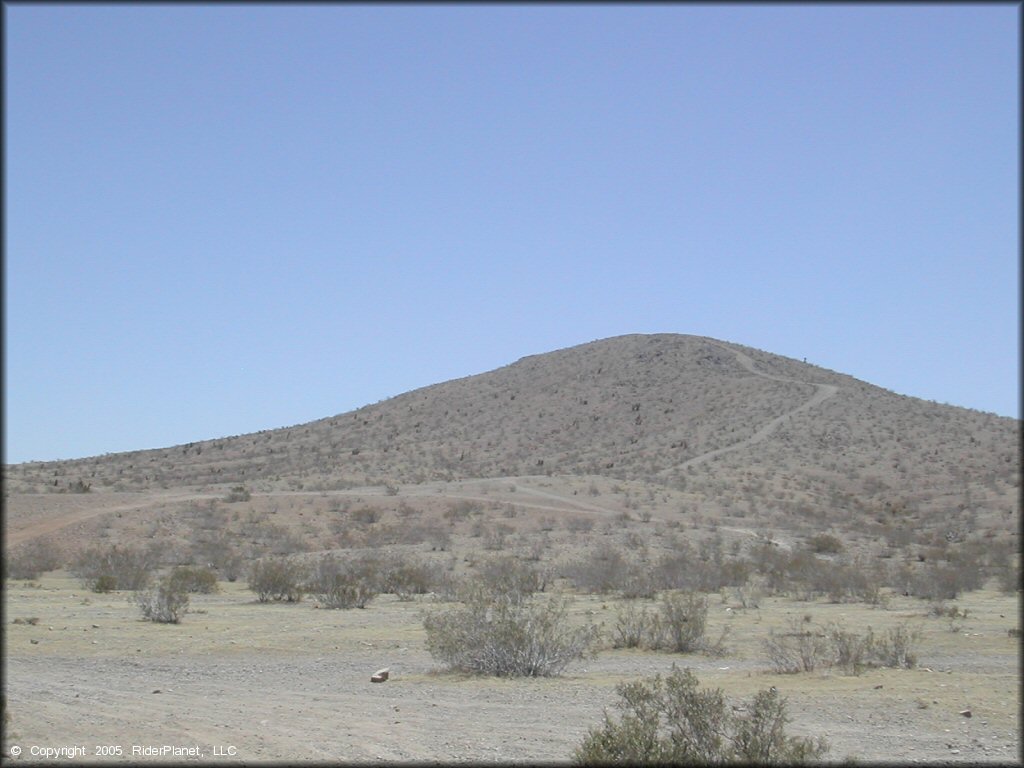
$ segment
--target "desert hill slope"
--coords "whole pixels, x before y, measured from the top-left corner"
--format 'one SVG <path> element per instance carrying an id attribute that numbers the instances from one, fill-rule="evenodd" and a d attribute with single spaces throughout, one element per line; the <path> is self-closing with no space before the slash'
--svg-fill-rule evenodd
<path id="1" fill-rule="evenodd" d="M 842 374 L 732 343 L 688 335 L 625 335 L 522 359 L 496 370 L 419 389 L 351 412 L 292 427 L 171 447 L 66 461 L 5 466 L 5 493 L 62 492 L 88 485 L 94 490 L 134 491 L 179 488 L 199 489 L 242 484 L 255 491 L 320 490 L 527 475 L 594 476 L 636 481 L 692 494 L 694 499 L 717 505 L 771 506 L 789 515 L 879 514 L 894 507 L 957 516 L 980 507 L 991 513 L 1011 514 L 1018 506 L 1020 421 L 898 395 Z"/>

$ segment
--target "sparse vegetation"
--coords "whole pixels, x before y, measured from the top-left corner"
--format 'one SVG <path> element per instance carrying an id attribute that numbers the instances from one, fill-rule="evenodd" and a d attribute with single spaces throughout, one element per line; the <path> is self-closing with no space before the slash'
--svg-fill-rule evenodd
<path id="1" fill-rule="evenodd" d="M 615 689 L 621 700 L 616 705 L 622 714 L 617 721 L 605 713 L 603 726 L 590 731 L 573 756 L 577 764 L 686 765 L 705 765 L 727 763 L 795 764 L 820 760 L 829 750 L 828 742 L 785 735 L 785 726 L 789 723 L 784 700 L 774 689 L 760 692 L 745 706 L 736 707 L 744 714 L 737 714 L 730 707 L 720 689 L 698 689 L 699 682 L 690 669 L 681 669 L 673 663 L 671 673 L 664 679 L 659 675 L 647 680 L 618 685 Z"/>
<path id="2" fill-rule="evenodd" d="M 217 574 L 209 568 L 181 566 L 174 569 L 169 576 L 167 582 L 172 587 L 188 593 L 210 594 L 217 591 Z"/>
<path id="3" fill-rule="evenodd" d="M 98 546 L 89 547 L 79 555 L 73 567 L 73 573 L 81 579 L 83 586 L 94 592 L 102 593 L 117 590 L 140 590 L 148 586 L 152 578 L 151 574 L 155 558 L 152 553 L 133 547 L 112 545 L 108 547 Z"/>
<path id="4" fill-rule="evenodd" d="M 323 555 L 314 568 L 312 577 L 304 589 L 314 596 L 322 607 L 332 609 L 364 608 L 376 597 L 380 590 L 380 563 L 374 558 L 369 557 L 355 558 L 343 561 L 332 555 Z"/>
<path id="5" fill-rule="evenodd" d="M 774 673 L 783 674 L 812 672 L 819 668 L 838 667 L 844 674 L 859 675 L 864 668 L 872 667 L 913 668 L 917 663 L 917 649 L 921 636 L 920 629 L 911 629 L 905 624 L 899 624 L 878 635 L 869 627 L 864 634 L 853 632 L 834 622 L 824 627 L 818 627 L 807 621 L 801 622 L 792 619 L 786 632 L 776 633 L 773 628 L 762 644 Z"/>
<path id="6" fill-rule="evenodd" d="M 619 611 L 613 630 L 612 642 L 614 647 L 640 647 L 677 653 L 690 653 L 699 652 L 711 655 L 720 655 L 724 652 L 727 627 L 716 641 L 710 642 L 705 635 L 708 606 L 707 598 L 693 593 L 677 593 L 667 592 L 662 595 L 656 610 L 638 608 L 630 601 Z"/>
<path id="7" fill-rule="evenodd" d="M 172 576 L 163 580 L 154 587 L 134 593 L 133 599 L 139 607 L 145 619 L 157 623 L 178 624 L 187 610 L 190 600 L 188 591 L 180 580 L 175 581 Z"/>
<path id="8" fill-rule="evenodd" d="M 556 597 L 526 597 L 520 593 L 490 589 L 482 585 L 464 594 L 464 604 L 459 607 L 429 611 L 424 618 L 429 653 L 452 670 L 477 674 L 510 677 L 542 677 L 559 675 L 570 662 L 585 657 L 597 639 L 598 628 L 592 625 L 572 627 L 567 619 L 569 599 Z"/>
<path id="9" fill-rule="evenodd" d="M 5 577 L 15 579 L 37 579 L 43 573 L 55 570 L 63 564 L 64 556 L 62 550 L 52 539 L 41 537 L 30 541 L 12 549 L 4 559 L 3 565 Z"/>
<path id="10" fill-rule="evenodd" d="M 251 492 L 243 486 L 239 485 L 231 488 L 224 498 L 224 502 L 231 503 L 245 502 L 251 500 Z"/>
<path id="11" fill-rule="evenodd" d="M 250 567 L 248 582 L 248 588 L 256 594 L 259 602 L 283 601 L 298 602 L 302 600 L 307 569 L 303 562 L 285 557 L 270 557 L 257 560 Z"/>

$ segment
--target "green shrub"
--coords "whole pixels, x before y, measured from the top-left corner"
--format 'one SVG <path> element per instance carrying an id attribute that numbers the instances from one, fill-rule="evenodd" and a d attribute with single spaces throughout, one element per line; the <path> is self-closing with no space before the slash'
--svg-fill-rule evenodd
<path id="1" fill-rule="evenodd" d="M 168 578 L 170 585 L 188 593 L 197 593 L 210 594 L 218 591 L 217 576 L 215 572 L 205 567 L 180 566 L 174 569 Z"/>
<path id="2" fill-rule="evenodd" d="M 303 583 L 306 577 L 307 569 L 304 564 L 285 557 L 271 557 L 258 560 L 250 567 L 248 588 L 257 594 L 259 602 L 281 601 L 300 602 L 303 594 Z"/>
<path id="3" fill-rule="evenodd" d="M 721 689 L 698 689 L 698 680 L 689 668 L 681 670 L 674 663 L 671 672 L 664 680 L 660 675 L 648 680 L 618 685 L 616 689 L 621 701 L 616 704 L 622 714 L 616 722 L 605 712 L 603 726 L 590 731 L 574 754 L 575 762 L 583 765 L 613 763 L 648 764 L 799 763 L 819 760 L 829 749 L 825 741 L 786 736 L 784 727 L 789 721 L 785 711 L 785 702 L 774 689 L 758 693 L 746 707 L 747 714 L 735 714 L 727 705 Z"/>
<path id="4" fill-rule="evenodd" d="M 569 598 L 527 599 L 517 595 L 476 587 L 467 597 L 463 607 L 429 612 L 424 619 L 429 653 L 453 670 L 485 675 L 537 677 L 559 675 L 571 661 L 584 657 L 597 638 L 598 628 L 591 625 L 573 629 L 567 622 Z"/>

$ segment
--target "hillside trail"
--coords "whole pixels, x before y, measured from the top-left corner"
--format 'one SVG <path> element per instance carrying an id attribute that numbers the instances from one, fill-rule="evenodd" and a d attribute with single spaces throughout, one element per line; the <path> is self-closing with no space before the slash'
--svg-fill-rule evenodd
<path id="1" fill-rule="evenodd" d="M 776 381 L 799 384 L 810 384 L 816 387 L 816 393 L 803 404 L 772 419 L 759 428 L 753 435 L 734 444 L 703 453 L 658 473 L 662 475 L 691 467 L 727 453 L 744 449 L 766 440 L 781 424 L 797 414 L 817 406 L 837 394 L 839 386 L 810 382 L 765 373 L 757 369 L 754 361 L 744 353 L 714 342 L 712 343 L 724 350 L 733 353 L 742 367 L 757 376 Z"/>
<path id="2" fill-rule="evenodd" d="M 82 508 L 62 515 L 32 522 L 22 527 L 18 527 L 20 521 L 11 520 L 9 516 L 5 519 L 7 526 L 5 533 L 5 543 L 9 546 L 20 544 L 35 538 L 55 533 L 66 527 L 97 517 L 118 512 L 135 512 L 163 504 L 174 502 L 218 498 L 218 496 L 210 493 L 176 492 L 163 492 L 158 495 L 128 503 L 114 504 L 104 503 L 111 500 L 101 493 L 82 500 L 89 502 Z"/>
<path id="3" fill-rule="evenodd" d="M 817 406 L 835 395 L 839 388 L 833 385 L 808 382 L 766 373 L 758 370 L 754 361 L 745 353 L 711 341 L 721 349 L 733 354 L 744 369 L 761 378 L 794 384 L 811 384 L 817 388 L 815 394 L 801 405 L 768 421 L 749 437 L 734 444 L 706 452 L 655 474 L 663 475 L 693 466 L 727 453 L 744 449 L 764 441 L 784 422 L 799 413 Z M 136 503 L 120 504 L 115 506 L 97 505 L 52 518 L 35 522 L 22 527 L 8 523 L 6 542 L 8 546 L 21 543 L 40 536 L 53 533 L 73 524 L 113 512 L 134 511 L 172 501 L 178 502 L 217 498 L 215 494 L 171 491 Z M 561 503 L 582 510 L 609 516 L 621 513 L 602 506 L 520 484 L 519 489 L 529 495 Z M 340 496 L 363 495 L 384 495 L 385 489 L 363 488 L 337 491 L 277 491 L 269 495 L 321 495 Z M 486 502 L 492 500 L 474 495 L 440 491 L 438 495 L 446 498 Z M 560 507 L 517 501 L 520 506 L 547 511 L 565 511 L 564 507 Z M 759 535 L 750 529 L 730 529 L 736 532 L 754 536 Z"/>

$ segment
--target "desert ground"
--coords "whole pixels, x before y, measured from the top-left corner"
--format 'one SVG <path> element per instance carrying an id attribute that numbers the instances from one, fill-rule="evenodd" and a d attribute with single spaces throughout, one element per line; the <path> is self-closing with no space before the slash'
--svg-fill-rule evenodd
<path id="1" fill-rule="evenodd" d="M 604 708 L 614 708 L 614 684 L 669 671 L 672 664 L 693 668 L 704 687 L 719 687 L 735 702 L 773 684 L 787 698 L 792 734 L 823 736 L 832 744 L 828 760 L 923 762 L 1012 762 L 1020 759 L 1020 646 L 1007 630 L 1018 625 L 1017 598 L 986 589 L 956 602 L 968 615 L 959 621 L 933 616 L 919 599 L 897 597 L 885 608 L 771 597 L 745 609 L 726 593 L 710 597 L 709 634 L 728 626 L 727 653 L 721 657 L 603 648 L 593 657 L 573 663 L 562 677 L 525 679 L 479 678 L 445 672 L 426 650 L 421 614 L 433 604 L 430 595 L 406 602 L 385 594 L 362 610 L 320 610 L 314 602 L 259 604 L 243 584 L 222 584 L 220 594 L 193 596 L 189 613 L 179 625 L 146 623 L 125 593 L 91 594 L 67 574 L 55 573 L 34 582 L 11 582 L 6 595 L 6 704 L 10 717 L 3 746 L 5 758 L 20 746 L 24 762 L 33 748 L 85 747 L 83 762 L 194 760 L 202 762 L 314 761 L 567 762 L 589 728 L 599 726 Z M 816 622 L 837 621 L 878 630 L 903 622 L 920 629 L 919 662 L 915 669 L 874 669 L 855 676 L 832 673 L 773 674 L 760 644 L 769 628 L 809 614 Z M 576 596 L 572 608 L 573 621 L 611 624 L 619 600 L 601 596 Z M 197 747 L 201 757 L 132 755 L 133 746 Z M 372 684 L 369 676 L 384 666 L 391 671 L 387 683 Z M 121 746 L 122 756 L 97 756 L 97 748 Z"/>

